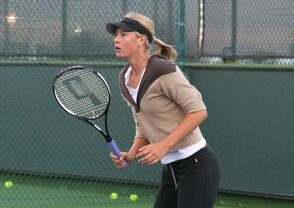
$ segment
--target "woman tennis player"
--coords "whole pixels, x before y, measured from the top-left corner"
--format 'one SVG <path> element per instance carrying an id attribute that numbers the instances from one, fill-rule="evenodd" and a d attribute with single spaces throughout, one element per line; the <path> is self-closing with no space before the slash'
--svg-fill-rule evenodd
<path id="1" fill-rule="evenodd" d="M 125 159 L 129 164 L 137 158 L 141 164 L 152 165 L 160 161 L 164 165 L 158 194 L 153 208 L 212 208 L 217 195 L 220 174 L 218 161 L 216 156 L 201 133 L 199 126 L 207 117 L 207 112 L 200 93 L 195 87 L 191 85 L 174 61 L 176 57 L 176 52 L 172 47 L 155 37 L 154 25 L 151 19 L 138 13 L 128 13 L 123 19 L 117 22 L 107 23 L 106 30 L 114 36 L 115 53 L 118 58 L 126 60 L 128 64 L 122 69 L 119 77 L 121 94 L 132 110 L 136 127 L 136 132 L 133 144 L 127 152 L 122 152 L 121 158 L 117 158 L 114 154 L 110 155 L 117 168 L 125 167 Z M 150 54 L 151 44 L 155 44 L 158 48 L 154 54 Z"/>

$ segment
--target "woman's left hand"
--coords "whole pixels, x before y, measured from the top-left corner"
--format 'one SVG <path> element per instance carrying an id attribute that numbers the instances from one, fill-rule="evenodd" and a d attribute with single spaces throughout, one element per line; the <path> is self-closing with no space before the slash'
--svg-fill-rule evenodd
<path id="1" fill-rule="evenodd" d="M 143 147 L 139 149 L 138 153 L 136 156 L 136 158 L 140 158 L 138 162 L 142 164 L 152 165 L 156 163 L 168 152 L 168 148 L 161 142 L 158 143 L 150 144 Z"/>

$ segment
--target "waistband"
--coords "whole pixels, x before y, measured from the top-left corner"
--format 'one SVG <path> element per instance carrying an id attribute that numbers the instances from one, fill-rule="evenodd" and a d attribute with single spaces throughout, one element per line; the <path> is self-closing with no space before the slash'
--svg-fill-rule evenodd
<path id="1" fill-rule="evenodd" d="M 191 162 L 189 161 L 193 162 L 195 161 L 195 157 L 199 157 L 204 153 L 208 151 L 210 151 L 210 147 L 207 145 L 201 149 L 190 156 L 186 158 L 176 161 L 175 161 L 171 163 L 168 164 L 172 165 L 176 165 L 184 163 Z"/>

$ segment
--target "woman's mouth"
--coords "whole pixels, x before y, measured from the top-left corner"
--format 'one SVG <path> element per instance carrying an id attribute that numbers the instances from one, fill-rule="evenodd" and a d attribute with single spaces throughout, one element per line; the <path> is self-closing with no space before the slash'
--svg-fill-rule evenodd
<path id="1" fill-rule="evenodd" d="M 121 51 L 121 48 L 116 46 L 115 45 L 115 50 L 117 53 Z"/>

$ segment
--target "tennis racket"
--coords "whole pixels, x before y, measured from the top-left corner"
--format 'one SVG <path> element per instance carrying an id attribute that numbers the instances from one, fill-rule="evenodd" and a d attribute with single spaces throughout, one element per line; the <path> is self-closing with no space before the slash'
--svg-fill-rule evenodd
<path id="1" fill-rule="evenodd" d="M 105 139 L 108 147 L 112 153 L 118 157 L 122 156 L 121 155 L 120 151 L 114 140 L 110 135 L 108 131 L 107 121 L 107 117 L 110 101 L 110 91 L 108 85 L 105 80 L 95 69 L 82 66 L 71 66 L 64 69 L 57 74 L 53 82 L 53 89 L 54 95 L 57 101 L 62 108 L 68 113 L 76 118 L 80 119 L 85 122 L 89 124 L 101 133 L 101 134 Z M 105 132 L 96 124 L 92 121 L 101 117 L 104 115 Z"/>

